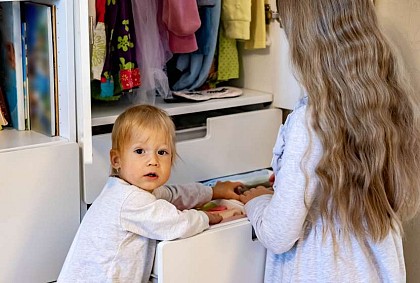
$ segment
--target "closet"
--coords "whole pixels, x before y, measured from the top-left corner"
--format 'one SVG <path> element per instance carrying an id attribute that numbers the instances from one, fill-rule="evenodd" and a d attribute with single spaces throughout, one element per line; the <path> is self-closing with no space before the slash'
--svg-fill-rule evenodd
<path id="1" fill-rule="evenodd" d="M 56 280 L 81 219 L 89 205 L 97 196 L 109 172 L 108 156 L 110 128 L 118 115 L 130 105 L 122 100 L 117 103 L 94 103 L 91 92 L 90 39 L 89 11 L 85 1 L 53 0 L 38 0 L 33 2 L 55 7 L 56 47 L 57 103 L 59 135 L 50 136 L 33 130 L 17 130 L 12 127 L 5 127 L 0 133 L 0 184 L 1 246 L 0 265 L 2 269 L 0 282 L 50 282 Z M 282 111 L 272 105 L 293 105 L 293 99 L 283 98 L 278 95 L 281 82 L 278 78 L 279 62 L 286 52 L 276 52 L 280 43 L 278 23 L 271 23 L 270 31 L 271 47 L 259 50 L 239 50 L 240 62 L 239 79 L 229 81 L 229 85 L 242 89 L 242 95 L 234 98 L 214 99 L 203 102 L 166 103 L 161 96 L 154 97 L 154 103 L 165 110 L 178 121 L 200 121 L 198 125 L 180 127 L 178 134 L 178 146 L 181 157 L 172 175 L 171 182 L 198 181 L 270 167 L 272 146 L 282 119 Z M 252 241 L 250 223 L 236 224 L 247 232 L 246 241 Z M 237 140 L 234 148 L 227 140 Z M 274 0 L 270 7 L 275 7 Z"/>
<path id="2" fill-rule="evenodd" d="M 168 103 L 163 96 L 153 97 L 155 104 L 164 109 L 172 116 L 177 126 L 177 149 L 179 157 L 176 161 L 169 183 L 183 183 L 200 181 L 262 169 L 270 167 L 273 147 L 282 118 L 282 108 L 292 108 L 295 101 L 301 94 L 301 90 L 292 76 L 287 64 L 279 64 L 287 55 L 287 46 L 277 22 L 271 22 L 269 29 L 270 46 L 261 49 L 247 50 L 238 41 L 240 61 L 239 78 L 228 81 L 226 85 L 238 88 L 243 92 L 240 96 L 232 98 L 214 99 L 201 102 L 178 102 Z M 253 235 L 251 224 L 244 218 L 230 222 L 219 224 L 199 235 L 187 239 L 159 242 L 157 249 L 152 277 L 156 282 L 262 282 L 264 267 L 265 249 Z M 110 126 L 124 109 L 130 105 L 121 98 L 118 102 L 98 103 L 92 100 L 92 147 L 93 163 L 84 165 L 82 208 L 87 208 L 101 191 L 109 173 Z M 283 90 L 288 95 L 279 95 Z M 276 7 L 274 0 L 270 7 Z"/>
<path id="3" fill-rule="evenodd" d="M 287 64 L 280 64 L 287 56 L 287 46 L 285 41 L 280 39 L 280 30 L 278 22 L 268 20 L 272 8 L 277 6 L 273 0 L 271 4 L 267 2 L 264 7 L 269 25 L 264 27 L 267 33 L 263 48 L 255 49 L 245 49 L 246 42 L 237 40 L 239 59 L 238 78 L 229 80 L 216 85 L 222 87 L 227 85 L 237 87 L 243 94 L 235 98 L 213 99 L 202 102 L 167 102 L 166 95 L 151 96 L 142 87 L 120 97 L 119 101 L 92 101 L 91 121 L 93 130 L 93 164 L 85 164 L 84 179 L 83 201 L 88 204 L 92 202 L 101 190 L 109 173 L 108 154 L 110 146 L 110 134 L 111 127 L 117 116 L 130 105 L 130 100 L 150 101 L 163 108 L 174 118 L 175 122 L 182 121 L 185 125 L 178 125 L 178 140 L 182 149 L 182 143 L 187 143 L 189 147 L 196 143 L 197 152 L 194 159 L 189 164 L 184 157 L 180 157 L 180 162 L 176 165 L 170 181 L 175 182 L 197 181 L 264 168 L 270 166 L 271 152 L 279 124 L 270 122 L 272 117 L 263 118 L 251 117 L 262 110 L 272 109 L 280 118 L 274 118 L 281 123 L 281 113 L 280 108 L 292 109 L 295 101 L 302 93 L 291 73 Z M 174 53 L 165 66 L 169 69 L 171 64 L 180 64 L 181 59 L 188 55 L 192 66 L 197 54 L 193 53 L 181 54 Z M 232 148 L 227 146 L 225 141 L 216 141 L 225 136 L 238 137 L 238 144 Z M 157 37 L 146 30 L 142 29 L 143 34 L 135 36 L 142 38 Z M 217 157 L 221 160 L 239 155 L 242 161 L 237 158 L 232 162 L 217 162 Z M 245 111 L 250 116 L 247 121 L 248 125 L 244 124 L 247 114 L 243 114 L 237 118 L 228 114 L 240 113 Z M 245 150 L 248 146 L 260 144 L 261 151 Z M 220 43 L 214 42 L 213 50 L 216 60 Z M 175 92 L 173 88 L 183 83 L 181 79 L 171 84 L 171 91 Z M 174 72 L 167 70 L 169 84 L 173 79 Z M 220 129 L 213 126 L 213 119 L 220 120 Z M 189 155 L 193 155 L 191 148 L 185 147 Z M 150 69 L 145 69 L 146 77 L 150 76 Z M 264 5 L 264 1 L 254 1 L 258 3 Z M 194 137 L 196 141 L 185 141 Z M 197 89 L 192 88 L 199 91 L 202 85 L 198 85 Z M 200 142 L 205 142 L 205 146 L 201 147 Z M 208 58 L 203 58 L 203 66 Z M 213 9 L 222 9 L 216 5 Z M 190 75 L 187 71 L 182 76 Z M 223 117 L 231 120 L 223 121 Z M 220 27 L 224 22 L 220 20 Z M 287 95 L 280 95 L 283 91 Z M 207 1 L 211 2 L 222 3 L 217 1 Z M 259 160 L 258 165 L 253 164 Z M 190 73 L 194 72 L 191 67 Z M 143 58 L 148 56 L 138 56 Z M 199 163 L 200 167 L 195 166 Z"/>

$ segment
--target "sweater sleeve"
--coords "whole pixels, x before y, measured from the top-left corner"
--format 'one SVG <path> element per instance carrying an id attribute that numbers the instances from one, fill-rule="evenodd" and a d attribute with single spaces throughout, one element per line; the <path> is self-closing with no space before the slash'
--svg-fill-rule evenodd
<path id="1" fill-rule="evenodd" d="M 223 0 L 222 3 L 222 8 L 221 17 L 226 37 L 229 38 L 248 40 L 250 37 L 251 10 L 251 0 Z"/>
<path id="2" fill-rule="evenodd" d="M 303 228 L 308 212 L 304 202 L 305 200 L 305 170 L 309 177 L 307 201 L 310 205 L 314 197 L 315 189 L 318 182 L 315 173 L 315 169 L 319 161 L 322 151 L 320 141 L 313 134 L 311 143 L 309 137 L 310 133 L 307 129 L 305 119 L 305 112 L 306 106 L 295 110 L 290 119 L 287 126 L 286 134 L 284 138 L 284 150 L 281 159 L 281 163 L 276 173 L 274 188 L 275 191 L 272 197 L 266 195 L 258 197 L 248 202 L 245 206 L 246 213 L 256 232 L 257 237 L 266 248 L 274 253 L 278 254 L 288 251 L 296 242 L 302 234 Z M 301 162 L 310 143 L 312 146 L 306 161 Z M 283 143 L 283 141 L 278 139 L 275 148 L 279 142 Z"/>
<path id="3" fill-rule="evenodd" d="M 189 53 L 198 49 L 195 33 L 201 25 L 201 22 L 196 0 L 185 0 L 181 1 L 177 0 L 163 0 L 162 21 L 166 25 L 168 32 L 169 47 L 173 53 Z"/>
<path id="4" fill-rule="evenodd" d="M 179 36 L 185 36 L 190 35 L 195 33 L 201 25 L 201 22 L 199 14 L 196 0 L 186 0 L 182 1 L 176 0 L 165 0 L 163 4 L 163 21 L 167 26 L 168 30 L 175 34 Z"/>
<path id="5" fill-rule="evenodd" d="M 124 229 L 131 232 L 151 239 L 162 240 L 171 240 L 179 238 L 184 238 L 192 236 L 201 232 L 209 227 L 209 219 L 205 213 L 197 210 L 178 210 L 174 205 L 163 199 L 156 199 L 152 194 L 140 193 L 132 193 L 126 199 L 122 208 L 120 217 L 121 225 Z"/>
<path id="6" fill-rule="evenodd" d="M 157 198 L 166 200 L 176 206 L 180 210 L 193 208 L 201 206 L 212 199 L 212 191 L 211 187 L 205 186 L 200 183 L 189 183 L 191 184 L 175 185 L 166 185 L 158 188 L 154 190 L 153 194 Z"/>

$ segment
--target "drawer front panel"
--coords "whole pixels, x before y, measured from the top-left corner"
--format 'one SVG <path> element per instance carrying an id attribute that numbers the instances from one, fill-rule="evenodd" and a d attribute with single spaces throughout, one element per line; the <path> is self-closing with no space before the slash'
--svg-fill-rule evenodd
<path id="1" fill-rule="evenodd" d="M 163 241 L 158 244 L 153 272 L 153 276 L 160 283 L 188 283 L 241 282 L 254 283 L 263 282 L 266 251 L 264 247 L 257 241 L 252 240 L 252 230 L 250 222 L 244 218 L 236 222 L 220 227 L 214 226 L 209 230 L 193 237 L 172 241 Z"/>
<path id="2" fill-rule="evenodd" d="M 266 168 L 270 166 L 272 151 L 281 121 L 281 109 L 267 109 L 255 111 L 209 118 L 207 120 L 207 134 L 202 138 L 184 140 L 177 143 L 178 156 L 170 178 L 169 183 L 185 183 L 204 180 Z M 85 165 L 84 188 L 83 198 L 86 203 L 92 203 L 102 189 L 110 172 L 109 151 L 111 147 L 111 134 L 93 135 L 93 164 Z"/>
<path id="3" fill-rule="evenodd" d="M 272 151 L 281 121 L 281 110 L 277 109 L 269 109 L 210 118 L 207 121 L 207 134 L 204 138 L 182 141 L 177 144 L 177 150 L 180 158 L 175 163 L 169 183 L 184 183 L 196 181 L 201 181 L 224 176 L 246 172 L 264 168 L 270 167 L 272 156 Z"/>

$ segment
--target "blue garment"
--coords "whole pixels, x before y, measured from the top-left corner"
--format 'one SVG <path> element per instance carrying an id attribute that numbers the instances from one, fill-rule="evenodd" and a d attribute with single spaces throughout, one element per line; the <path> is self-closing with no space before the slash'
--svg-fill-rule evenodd
<path id="1" fill-rule="evenodd" d="M 100 97 L 104 98 L 111 97 L 114 95 L 114 81 L 111 79 L 106 79 L 106 81 L 101 83 L 101 88 Z"/>
<path id="2" fill-rule="evenodd" d="M 197 5 L 200 6 L 214 6 L 216 2 L 216 0 L 197 0 Z"/>
<path id="3" fill-rule="evenodd" d="M 307 101 L 305 96 L 298 104 L 281 128 L 273 152 L 272 168 L 275 174 L 274 195 L 264 195 L 253 199 L 245 205 L 247 215 L 254 228 L 259 241 L 267 248 L 266 265 L 264 282 L 291 282 L 295 283 L 304 282 L 318 283 L 339 282 L 364 282 L 368 283 L 377 282 L 405 282 L 405 269 L 401 234 L 393 231 L 381 242 L 366 241 L 366 253 L 362 248 L 354 236 L 350 235 L 350 240 L 346 242 L 342 234 L 340 225 L 336 226 L 338 250 L 336 258 L 334 252 L 332 233 L 328 232 L 323 240 L 323 224 L 319 217 L 316 221 L 315 226 L 306 225 L 308 212 L 304 202 L 305 193 L 311 210 L 317 211 L 318 207 L 316 198 L 318 187 L 318 179 L 315 173 L 315 169 L 323 153 L 322 143 L 312 130 L 308 130 L 309 121 L 306 115 Z M 311 150 L 306 162 L 301 162 L 307 149 L 311 143 Z M 305 172 L 309 175 L 308 191 L 305 192 Z"/>
<path id="4" fill-rule="evenodd" d="M 194 82 L 198 77 L 202 68 L 203 64 L 204 54 L 194 53 L 192 54 L 183 54 L 178 57 L 177 62 L 177 69 L 183 72 L 181 76 L 177 82 L 173 86 L 173 90 L 183 90 L 188 89 Z M 188 64 L 188 67 L 184 67 Z"/>
<path id="5" fill-rule="evenodd" d="M 217 0 L 214 6 L 203 6 L 199 8 L 202 25 L 196 33 L 198 47 L 198 51 L 186 55 L 190 57 L 190 64 L 189 69 L 185 70 L 177 82 L 171 88 L 176 91 L 185 90 L 195 90 L 204 84 L 208 76 L 214 56 L 217 44 L 217 37 L 220 19 L 221 7 L 221 0 Z M 181 56 L 177 59 L 182 61 L 187 59 Z M 178 64 L 185 66 L 185 62 L 181 62 Z"/>

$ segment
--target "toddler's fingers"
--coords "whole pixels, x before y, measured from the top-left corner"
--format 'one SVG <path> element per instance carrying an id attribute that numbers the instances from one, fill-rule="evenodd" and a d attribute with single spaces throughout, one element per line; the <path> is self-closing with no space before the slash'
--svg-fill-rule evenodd
<path id="1" fill-rule="evenodd" d="M 216 224 L 222 221 L 223 219 L 223 217 L 219 214 L 213 214 L 213 220 L 211 224 Z"/>
<path id="2" fill-rule="evenodd" d="M 214 213 L 205 212 L 207 215 L 209 219 L 209 224 L 212 225 L 212 224 L 216 224 L 222 221 L 222 219 L 223 219 L 221 215 Z"/>

